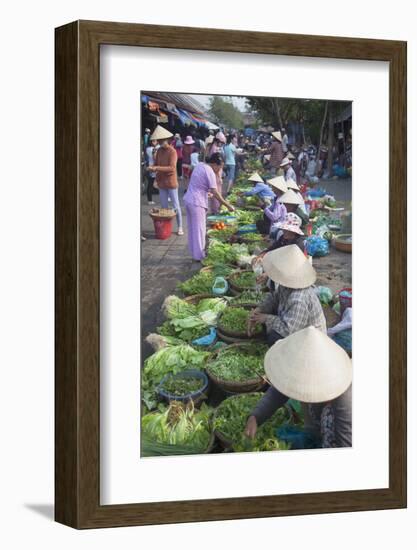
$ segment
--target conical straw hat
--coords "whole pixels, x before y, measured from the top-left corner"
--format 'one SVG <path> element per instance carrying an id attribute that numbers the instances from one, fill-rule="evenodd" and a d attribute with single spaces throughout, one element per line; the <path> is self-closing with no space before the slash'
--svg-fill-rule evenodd
<path id="1" fill-rule="evenodd" d="M 299 191 L 300 189 L 296 182 L 294 180 L 290 179 L 286 181 L 286 186 L 287 184 L 288 189 L 293 189 L 291 190 Z"/>
<path id="2" fill-rule="evenodd" d="M 267 253 L 264 257 L 262 263 L 265 272 L 271 280 L 288 288 L 299 289 L 306 288 L 314 284 L 316 280 L 316 272 L 308 260 L 298 246 L 294 244 L 279 248 Z"/>
<path id="3" fill-rule="evenodd" d="M 282 136 L 280 131 L 274 131 L 276 132 L 272 132 L 271 135 L 275 138 L 281 142 L 282 142 Z"/>
<path id="4" fill-rule="evenodd" d="M 352 383 L 352 363 L 346 352 L 323 332 L 311 326 L 294 333 L 283 339 L 276 342 L 267 352 L 264 361 L 265 371 L 270 381 L 274 387 L 287 396 L 305 403 L 322 403 L 335 399 L 346 391 Z"/>
<path id="5" fill-rule="evenodd" d="M 290 152 L 287 154 L 287 158 L 291 160 L 294 160 L 295 158 L 295 156 Z"/>
<path id="6" fill-rule="evenodd" d="M 288 189 L 287 185 L 283 176 L 278 176 L 267 181 L 267 183 L 276 188 L 284 193 L 288 190 Z"/>
<path id="7" fill-rule="evenodd" d="M 173 134 L 161 126 L 159 124 L 155 129 L 151 136 L 150 140 L 156 140 L 167 139 L 173 136 Z"/>
<path id="8" fill-rule="evenodd" d="M 280 167 L 283 167 L 291 163 L 290 159 L 287 157 L 285 157 L 280 164 Z"/>
<path id="9" fill-rule="evenodd" d="M 260 182 L 263 183 L 264 181 L 260 175 L 256 172 L 254 172 L 248 179 L 248 181 L 256 182 Z"/>
<path id="10" fill-rule="evenodd" d="M 288 189 L 288 191 L 283 194 L 278 200 L 280 203 L 287 204 L 294 204 L 298 205 L 302 204 L 302 200 L 292 189 Z"/>

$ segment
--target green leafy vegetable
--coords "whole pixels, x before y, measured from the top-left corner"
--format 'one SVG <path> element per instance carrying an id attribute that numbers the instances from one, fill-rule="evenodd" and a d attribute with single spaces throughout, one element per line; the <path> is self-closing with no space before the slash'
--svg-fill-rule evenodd
<path id="1" fill-rule="evenodd" d="M 237 304 L 259 304 L 263 302 L 266 296 L 264 292 L 253 290 L 245 290 L 238 296 L 231 299 L 230 303 L 234 305 Z"/>
<path id="2" fill-rule="evenodd" d="M 185 295 L 202 294 L 206 293 L 210 294 L 212 293 L 212 289 L 216 276 L 213 272 L 200 272 L 195 275 L 189 279 L 178 285 L 178 287 Z"/>
<path id="3" fill-rule="evenodd" d="M 168 377 L 164 382 L 162 386 L 163 390 L 171 395 L 177 396 L 182 396 L 194 393 L 201 389 L 204 385 L 204 381 L 202 378 L 192 377 L 188 377 L 177 375 Z"/>
<path id="4" fill-rule="evenodd" d="M 142 430 L 142 456 L 148 456 L 203 453 L 208 447 L 211 436 L 211 409 L 203 404 L 200 410 L 195 409 L 192 400 L 185 406 L 174 400 L 165 411 L 151 413 L 143 416 L 141 424 Z"/>
<path id="5" fill-rule="evenodd" d="M 238 333 L 244 333 L 246 334 L 248 326 L 248 319 L 250 312 L 249 310 L 239 307 L 228 307 L 222 314 L 217 325 L 227 331 Z M 262 324 L 256 323 L 254 330 L 254 335 L 259 334 L 262 330 Z"/>
<path id="6" fill-rule="evenodd" d="M 203 370 L 210 353 L 196 350 L 187 344 L 182 345 L 163 347 L 145 360 L 142 375 L 141 385 L 142 389 L 142 400 L 148 409 L 152 409 L 156 407 L 157 402 L 156 387 L 165 376 L 170 373 L 175 374 L 188 369 Z"/>
<path id="7" fill-rule="evenodd" d="M 167 319 L 176 319 L 189 317 L 196 314 L 196 307 L 192 304 L 190 304 L 184 300 L 174 295 L 172 295 L 167 297 L 164 301 L 162 308 Z"/>
<path id="8" fill-rule="evenodd" d="M 214 240 L 211 240 L 209 246 L 206 258 L 201 262 L 205 265 L 230 264 L 234 264 L 240 254 L 248 254 L 248 249 L 246 245 L 242 244 L 233 244 L 233 245 Z"/>
<path id="9" fill-rule="evenodd" d="M 231 276 L 231 281 L 238 287 L 245 289 L 254 289 L 256 285 L 256 273 L 248 271 L 240 273 Z"/>
<path id="10" fill-rule="evenodd" d="M 264 370 L 263 366 L 265 353 L 269 347 L 266 345 L 250 345 L 228 347 L 218 352 L 216 359 L 208 364 L 207 370 L 217 378 L 222 380 L 242 382 L 248 380 L 260 378 L 264 375 Z"/>
<path id="11" fill-rule="evenodd" d="M 279 440 L 276 436 L 276 429 L 289 419 L 286 408 L 281 408 L 276 411 L 269 420 L 259 426 L 255 438 L 252 440 L 247 438 L 244 434 L 247 419 L 250 415 L 259 400 L 264 395 L 261 393 L 253 393 L 251 394 L 243 394 L 226 399 L 221 403 L 217 409 L 214 421 L 214 429 L 221 433 L 225 438 L 231 441 L 233 450 L 241 452 L 244 451 L 254 451 L 285 450 L 291 448 L 287 444 Z"/>

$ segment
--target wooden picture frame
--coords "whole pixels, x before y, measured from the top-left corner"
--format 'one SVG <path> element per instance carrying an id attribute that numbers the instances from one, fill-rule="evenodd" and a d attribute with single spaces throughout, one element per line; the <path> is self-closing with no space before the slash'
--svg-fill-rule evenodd
<path id="1" fill-rule="evenodd" d="M 77 21 L 56 29 L 56 335 L 56 421 L 56 494 L 55 521 L 77 528 L 91 528 L 249 518 L 397 508 L 406 507 L 406 211 L 406 42 L 297 35 L 89 21 Z M 100 46 L 109 44 L 150 47 L 381 61 L 389 62 L 390 154 L 389 189 L 390 219 L 389 296 L 389 488 L 305 494 L 116 505 L 100 505 L 99 490 L 100 403 L 99 304 L 99 201 L 99 68 Z"/>

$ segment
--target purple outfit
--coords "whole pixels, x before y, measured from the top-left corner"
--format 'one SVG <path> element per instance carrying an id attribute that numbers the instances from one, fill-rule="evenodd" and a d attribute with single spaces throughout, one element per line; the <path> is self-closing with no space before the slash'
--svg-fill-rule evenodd
<path id="1" fill-rule="evenodd" d="M 284 221 L 286 216 L 287 212 L 285 205 L 279 202 L 277 196 L 273 203 L 269 207 L 265 208 L 264 213 L 271 222 L 271 224 L 279 223 Z"/>
<path id="2" fill-rule="evenodd" d="M 186 208 L 188 232 L 188 245 L 191 256 L 196 260 L 202 260 L 205 256 L 206 226 L 206 214 L 208 206 L 208 200 L 207 193 L 212 189 L 217 189 L 216 176 L 212 168 L 208 165 L 204 163 L 199 163 L 193 170 L 189 183 L 188 189 L 184 197 L 184 201 Z"/>

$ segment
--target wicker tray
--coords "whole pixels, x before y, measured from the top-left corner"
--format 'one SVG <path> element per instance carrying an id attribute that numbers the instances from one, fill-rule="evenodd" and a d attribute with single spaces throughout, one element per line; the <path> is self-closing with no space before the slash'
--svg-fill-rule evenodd
<path id="1" fill-rule="evenodd" d="M 206 364 L 206 373 L 210 380 L 226 392 L 239 393 L 245 393 L 257 391 L 265 384 L 265 380 L 261 376 L 241 382 L 219 379 L 209 371 L 209 364 Z M 219 354 L 230 348 L 246 347 L 247 343 L 234 343 L 223 348 L 213 353 L 211 360 L 215 360 Z"/>
<path id="2" fill-rule="evenodd" d="M 239 286 L 234 283 L 234 277 L 238 274 L 240 275 L 246 273 L 253 273 L 253 271 L 248 269 L 246 270 L 241 270 L 237 272 L 239 273 L 233 273 L 228 276 L 227 279 L 229 283 L 231 290 L 232 290 L 237 293 L 241 293 L 246 290 L 251 290 L 251 288 L 244 288 Z"/>
<path id="3" fill-rule="evenodd" d="M 352 251 L 352 241 L 348 242 L 345 240 L 347 237 L 351 237 L 351 235 L 349 234 L 341 234 L 337 236 L 336 236 L 333 241 L 335 248 L 342 252 L 351 253 Z"/>

